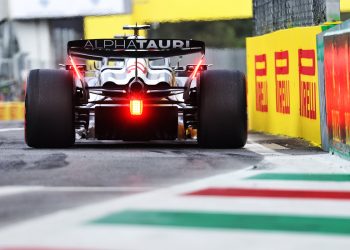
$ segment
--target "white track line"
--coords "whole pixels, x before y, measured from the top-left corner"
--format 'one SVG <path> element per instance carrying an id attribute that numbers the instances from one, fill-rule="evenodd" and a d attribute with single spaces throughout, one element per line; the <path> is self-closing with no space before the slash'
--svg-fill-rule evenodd
<path id="1" fill-rule="evenodd" d="M 18 131 L 22 131 L 25 129 L 23 128 L 8 128 L 4 129 L 0 129 L 0 132 L 5 132 Z"/>
<path id="2" fill-rule="evenodd" d="M 0 188 L 0 197 L 6 196 L 19 194 L 28 192 L 39 191 L 41 189 L 40 187 L 32 188 L 31 189 L 25 186 L 5 186 Z"/>
<path id="3" fill-rule="evenodd" d="M 4 187 L 0 187 L 0 196 L 15 195 L 20 193 L 31 192 L 141 192 L 154 190 L 154 188 L 152 187 L 68 187 L 64 186 L 60 187 L 44 186 L 2 186 Z"/>
<path id="4" fill-rule="evenodd" d="M 42 191 L 47 192 L 138 192 L 154 190 L 156 188 L 150 187 L 43 187 Z"/>

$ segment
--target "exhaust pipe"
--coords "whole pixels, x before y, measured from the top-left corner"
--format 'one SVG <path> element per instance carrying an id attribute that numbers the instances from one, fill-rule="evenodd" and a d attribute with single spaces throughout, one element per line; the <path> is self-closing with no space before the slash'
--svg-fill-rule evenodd
<path id="1" fill-rule="evenodd" d="M 129 84 L 128 91 L 129 95 L 133 97 L 134 96 L 142 96 L 144 94 L 144 90 L 145 86 L 144 85 L 141 81 L 137 80 L 134 81 Z"/>

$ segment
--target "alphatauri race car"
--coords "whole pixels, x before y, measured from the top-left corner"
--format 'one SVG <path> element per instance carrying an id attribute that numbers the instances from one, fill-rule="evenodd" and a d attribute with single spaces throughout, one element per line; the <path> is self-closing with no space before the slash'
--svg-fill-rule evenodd
<path id="1" fill-rule="evenodd" d="M 45 69 L 38 69 L 30 71 L 27 83 L 25 103 L 25 139 L 28 146 L 36 148 L 61 148 L 73 146 L 77 137 L 89 139 L 135 141 L 178 140 L 179 129 L 196 129 L 199 146 L 211 148 L 239 148 L 245 145 L 247 138 L 246 77 L 240 71 L 218 70 L 210 70 L 204 62 L 205 46 L 203 41 L 176 39 L 146 39 L 138 35 L 139 31 L 149 29 L 149 25 L 124 26 L 124 30 L 133 30 L 134 35 L 118 37 L 111 39 L 78 40 L 67 42 L 67 64 L 61 65 L 62 69 L 51 70 Z M 194 64 L 183 66 L 171 61 L 189 54 L 198 54 L 198 61 Z M 179 121 L 184 123 L 179 127 Z"/>

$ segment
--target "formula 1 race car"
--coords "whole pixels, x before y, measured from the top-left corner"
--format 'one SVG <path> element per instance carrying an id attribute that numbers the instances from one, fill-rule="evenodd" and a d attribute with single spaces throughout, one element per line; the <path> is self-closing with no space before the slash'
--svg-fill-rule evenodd
<path id="1" fill-rule="evenodd" d="M 79 40 L 67 42 L 68 62 L 63 69 L 52 70 L 42 69 L 31 70 L 28 78 L 25 103 L 25 138 L 28 146 L 36 148 L 60 148 L 73 146 L 78 135 L 84 138 L 94 138 L 100 140 L 147 141 L 154 140 L 178 140 L 179 121 L 183 121 L 183 127 L 185 131 L 190 128 L 198 130 L 198 141 L 200 146 L 215 148 L 239 148 L 245 146 L 247 135 L 246 81 L 244 74 L 238 71 L 218 70 L 208 70 L 209 65 L 204 64 L 205 46 L 203 41 L 172 39 L 146 39 L 138 35 L 139 31 L 149 29 L 149 25 L 124 26 L 124 30 L 133 30 L 134 34 L 130 36 L 117 37 L 112 39 Z M 178 62 L 173 65 L 172 60 L 188 54 L 200 54 L 198 63 L 182 67 Z M 93 69 L 87 71 L 87 65 Z"/>

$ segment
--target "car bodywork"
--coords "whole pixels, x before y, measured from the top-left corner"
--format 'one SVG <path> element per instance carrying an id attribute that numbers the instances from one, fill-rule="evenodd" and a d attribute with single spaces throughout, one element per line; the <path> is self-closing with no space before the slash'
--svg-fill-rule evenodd
<path id="1" fill-rule="evenodd" d="M 66 69 L 72 71 L 75 77 L 75 124 L 83 137 L 92 137 L 102 140 L 173 140 L 178 138 L 178 128 L 179 120 L 183 122 L 185 132 L 189 128 L 197 129 L 198 119 L 198 112 L 196 90 L 196 85 L 199 72 L 207 69 L 208 65 L 203 64 L 205 49 L 204 42 L 192 40 L 174 39 L 146 39 L 139 36 L 139 30 L 148 29 L 149 25 L 139 26 L 127 26 L 123 28 L 135 31 L 132 36 L 119 37 L 114 39 L 96 39 L 69 41 L 67 48 L 69 63 L 65 65 Z M 172 66 L 170 57 L 182 56 L 195 53 L 199 53 L 198 63 L 184 67 L 178 65 Z M 93 65 L 94 70 L 88 70 L 86 65 L 78 63 L 79 60 L 87 60 L 88 64 Z M 92 126 L 94 133 L 90 133 Z"/>

